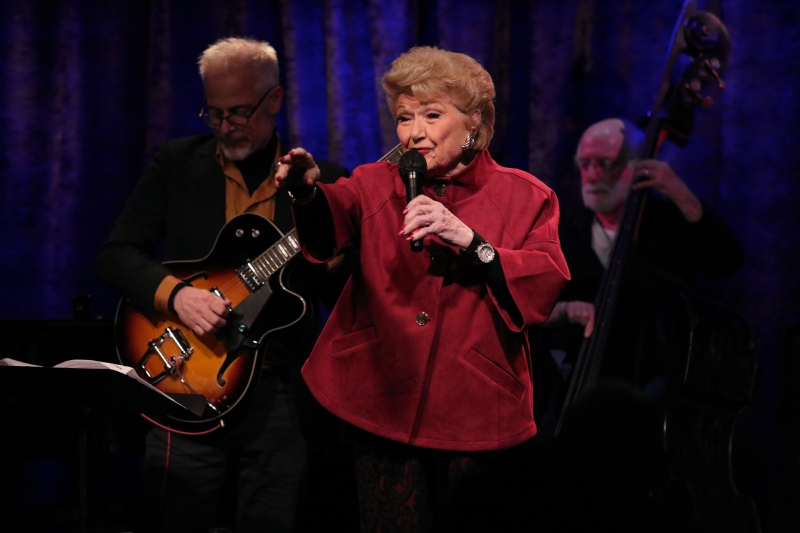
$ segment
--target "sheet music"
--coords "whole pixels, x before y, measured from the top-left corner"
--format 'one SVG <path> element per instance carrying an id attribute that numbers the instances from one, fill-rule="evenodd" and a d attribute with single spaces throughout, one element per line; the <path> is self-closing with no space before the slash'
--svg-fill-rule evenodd
<path id="1" fill-rule="evenodd" d="M 128 366 L 100 361 L 76 359 L 59 363 L 51 368 L 93 369 L 98 370 L 108 370 L 123 374 L 137 381 L 157 393 L 171 402 L 178 405 L 185 406 L 168 395 L 154 387 L 141 378 L 133 368 Z M 0 359 L 0 367 L 27 367 L 44 368 L 39 365 L 35 365 L 9 358 Z"/>
<path id="2" fill-rule="evenodd" d="M 0 359 L 0 367 L 4 366 L 17 367 L 39 367 L 39 365 L 35 365 L 19 361 L 9 358 Z"/>

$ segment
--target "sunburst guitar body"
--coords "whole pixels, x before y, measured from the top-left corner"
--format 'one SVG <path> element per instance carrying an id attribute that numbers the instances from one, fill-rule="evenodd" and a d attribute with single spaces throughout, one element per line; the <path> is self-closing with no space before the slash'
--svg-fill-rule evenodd
<path id="1" fill-rule="evenodd" d="M 211 252 L 202 260 L 165 263 L 173 275 L 195 287 L 208 290 L 233 302 L 226 326 L 217 335 L 199 336 L 172 314 L 156 313 L 149 317 L 137 311 L 128 300 L 121 300 L 116 316 L 115 331 L 118 355 L 122 364 L 135 368 L 140 377 L 166 394 L 199 394 L 205 397 L 205 411 L 199 418 L 173 419 L 186 426 L 199 428 L 213 422 L 218 423 L 244 400 L 257 378 L 262 365 L 263 345 L 268 335 L 278 330 L 291 326 L 301 319 L 307 308 L 305 300 L 290 289 L 288 281 L 292 267 L 290 262 L 300 250 L 295 231 L 283 235 L 273 223 L 257 214 L 243 214 L 229 221 L 220 232 Z"/>

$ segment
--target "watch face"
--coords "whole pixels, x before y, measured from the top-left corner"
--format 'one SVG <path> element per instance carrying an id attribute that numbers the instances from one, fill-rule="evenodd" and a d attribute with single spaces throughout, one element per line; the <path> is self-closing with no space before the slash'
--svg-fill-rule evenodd
<path id="1" fill-rule="evenodd" d="M 494 259 L 495 255 L 495 250 L 489 243 L 483 243 L 478 246 L 476 250 L 479 260 L 485 263 L 489 263 Z"/>

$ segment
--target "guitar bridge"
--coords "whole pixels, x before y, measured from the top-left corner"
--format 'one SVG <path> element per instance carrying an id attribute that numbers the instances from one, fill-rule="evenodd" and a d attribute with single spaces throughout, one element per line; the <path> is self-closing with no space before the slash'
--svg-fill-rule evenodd
<path id="1" fill-rule="evenodd" d="M 162 380 L 168 376 L 172 377 L 180 376 L 180 368 L 183 363 L 190 358 L 194 350 L 180 330 L 172 327 L 166 327 L 164 333 L 160 336 L 148 342 L 148 351 L 140 361 L 137 368 L 150 380 L 151 384 L 155 384 Z M 150 373 L 146 367 L 146 363 L 153 354 L 158 356 L 163 364 L 164 368 L 163 372 L 155 376 Z M 173 349 L 177 347 L 177 354 Z"/>

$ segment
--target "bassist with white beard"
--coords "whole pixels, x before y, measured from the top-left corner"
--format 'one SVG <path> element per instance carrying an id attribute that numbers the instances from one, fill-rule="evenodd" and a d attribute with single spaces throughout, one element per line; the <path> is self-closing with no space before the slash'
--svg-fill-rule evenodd
<path id="1" fill-rule="evenodd" d="M 541 332 L 560 371 L 560 377 L 542 378 L 545 383 L 538 385 L 537 410 L 545 434 L 557 418 L 559 400 L 553 398 L 551 381 L 566 376 L 575 360 L 583 339 L 592 335 L 595 320 L 594 305 L 595 296 L 608 263 L 630 189 L 649 189 L 637 239 L 629 258 L 629 266 L 640 276 L 672 284 L 683 289 L 688 289 L 696 275 L 716 278 L 732 274 L 741 267 L 743 256 L 741 244 L 720 219 L 704 205 L 666 162 L 652 159 L 637 160 L 636 156 L 643 142 L 643 135 L 634 125 L 613 117 L 594 124 L 582 134 L 575 156 L 575 162 L 581 176 L 581 205 L 565 206 L 559 227 L 560 242 L 572 276 Z M 553 365 L 550 356 L 544 355 L 544 364 Z"/>

